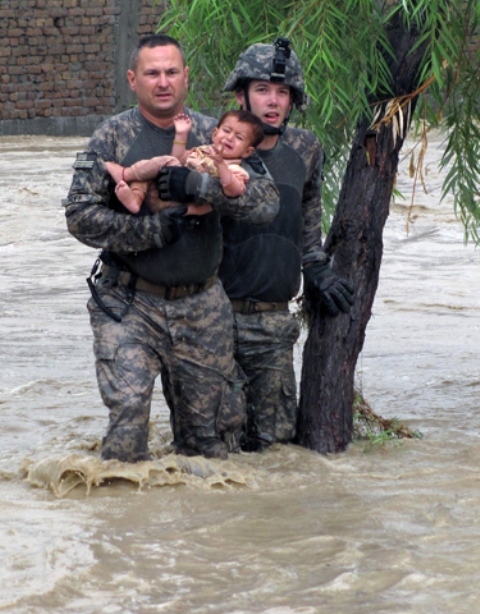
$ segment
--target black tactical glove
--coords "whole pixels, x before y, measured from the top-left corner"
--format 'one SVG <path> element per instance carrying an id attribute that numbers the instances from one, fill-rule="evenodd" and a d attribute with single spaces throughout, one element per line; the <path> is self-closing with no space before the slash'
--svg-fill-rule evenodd
<path id="1" fill-rule="evenodd" d="M 307 291 L 312 293 L 318 299 L 329 315 L 335 316 L 341 311 L 347 314 L 354 302 L 353 289 L 349 283 L 334 273 L 326 262 L 313 262 L 303 269 L 305 287 Z"/>
<path id="2" fill-rule="evenodd" d="M 160 199 L 167 201 L 172 201 L 180 203 L 191 203 L 195 201 L 198 195 L 198 188 L 200 180 L 200 173 L 191 170 L 185 167 L 164 167 L 160 172 L 157 178 L 158 191 Z"/>
<path id="3" fill-rule="evenodd" d="M 255 151 L 255 153 L 248 157 L 244 160 L 254 171 L 260 175 L 266 175 L 266 169 L 262 160 L 259 155 Z"/>
<path id="4" fill-rule="evenodd" d="M 188 217 L 184 217 L 188 207 L 182 206 L 180 207 L 169 207 L 161 211 L 158 215 L 161 222 L 161 231 L 160 235 L 155 235 L 155 241 L 158 247 L 163 247 L 166 245 L 171 245 L 180 239 L 188 223 Z"/>

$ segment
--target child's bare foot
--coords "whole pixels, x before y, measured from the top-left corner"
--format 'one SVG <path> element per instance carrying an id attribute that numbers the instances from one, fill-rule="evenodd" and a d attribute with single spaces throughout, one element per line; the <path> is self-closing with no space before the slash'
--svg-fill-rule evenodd
<path id="1" fill-rule="evenodd" d="M 105 166 L 108 172 L 112 177 L 117 184 L 123 179 L 122 175 L 123 171 L 123 167 L 119 164 L 112 162 L 107 162 L 106 161 Z"/>
<path id="2" fill-rule="evenodd" d="M 127 183 L 120 179 L 115 188 L 115 192 L 119 201 L 130 211 L 137 214 L 141 207 L 142 201 L 141 196 L 130 188 Z"/>

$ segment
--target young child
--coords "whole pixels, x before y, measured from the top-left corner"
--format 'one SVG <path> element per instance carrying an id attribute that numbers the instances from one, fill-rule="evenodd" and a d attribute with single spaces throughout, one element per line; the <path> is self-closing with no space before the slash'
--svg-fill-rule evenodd
<path id="1" fill-rule="evenodd" d="M 148 160 L 140 160 L 128 168 L 112 162 L 106 162 L 106 168 L 116 183 L 115 192 L 120 202 L 132 213 L 138 213 L 144 200 L 152 212 L 177 204 L 159 200 L 154 180 L 164 166 L 183 165 L 200 172 L 205 172 L 219 178 L 226 196 L 235 197 L 245 193 L 245 186 L 249 179 L 249 173 L 240 165 L 242 160 L 252 155 L 256 147 L 264 138 L 262 123 L 255 115 L 243 110 L 233 110 L 225 113 L 212 133 L 212 145 L 201 146 L 190 150 L 185 149 L 192 124 L 191 118 L 185 114 L 180 114 L 174 117 L 175 133 L 171 155 L 154 157 Z"/>

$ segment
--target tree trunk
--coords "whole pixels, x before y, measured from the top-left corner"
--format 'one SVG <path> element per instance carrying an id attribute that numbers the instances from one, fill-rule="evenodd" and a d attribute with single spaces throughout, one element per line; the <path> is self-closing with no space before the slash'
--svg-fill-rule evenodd
<path id="1" fill-rule="evenodd" d="M 346 449 L 352 438 L 353 424 L 352 408 L 354 391 L 354 377 L 357 360 L 363 346 L 366 327 L 370 317 L 378 282 L 383 249 L 383 231 L 389 212 L 389 207 L 398 164 L 399 154 L 407 128 L 406 110 L 404 111 L 405 125 L 404 133 L 394 137 L 393 123 L 382 125 L 378 133 L 369 130 L 369 120 L 364 119 L 358 124 L 333 222 L 325 244 L 325 251 L 334 257 L 333 268 L 337 274 L 351 282 L 355 289 L 355 302 L 350 314 L 341 314 L 336 317 L 327 316 L 315 309 L 310 310 L 310 325 L 308 337 L 304 348 L 297 436 L 299 444 L 322 453 L 340 452 Z M 395 97 L 414 92 L 418 84 L 417 79 L 425 51 L 424 45 L 410 53 L 419 36 L 418 30 L 410 28 L 397 16 L 389 27 L 388 36 L 397 57 L 388 59 L 392 76 L 392 89 Z M 384 100 L 393 96 L 377 93 L 376 100 Z M 412 100 L 412 115 L 415 100 Z"/>

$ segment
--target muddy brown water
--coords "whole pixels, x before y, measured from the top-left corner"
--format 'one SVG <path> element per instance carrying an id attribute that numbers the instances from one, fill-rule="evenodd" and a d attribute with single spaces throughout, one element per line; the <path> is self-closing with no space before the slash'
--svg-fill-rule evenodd
<path id="1" fill-rule="evenodd" d="M 0 283 L 2 299 L 0 305 L 0 611 L 18 614 L 49 612 L 72 613 L 324 614 L 328 613 L 463 614 L 480 612 L 480 432 L 479 255 L 473 246 L 463 244 L 463 229 L 453 216 L 451 199 L 440 204 L 441 177 L 436 166 L 442 150 L 441 137 L 431 139 L 425 172 L 426 194 L 419 186 L 408 232 L 406 223 L 411 185 L 407 159 L 402 164 L 397 186 L 407 198 L 395 202 L 385 230 L 385 250 L 380 283 L 357 374 L 358 384 L 374 410 L 386 417 L 397 417 L 424 437 L 367 448 L 365 442 L 353 443 L 345 454 L 325 457 L 295 446 L 278 446 L 261 455 L 238 455 L 223 463 L 163 455 L 169 437 L 168 416 L 160 391 L 156 391 L 152 412 L 152 447 L 160 459 L 132 467 L 101 464 L 97 446 L 107 421 L 96 387 L 90 332 L 85 304 L 89 294 L 85 281 L 97 253 L 67 235 L 61 203 L 69 187 L 75 153 L 83 148 L 85 138 L 1 137 L 0 142 Z M 296 350 L 297 369 L 301 363 L 301 342 Z"/>

